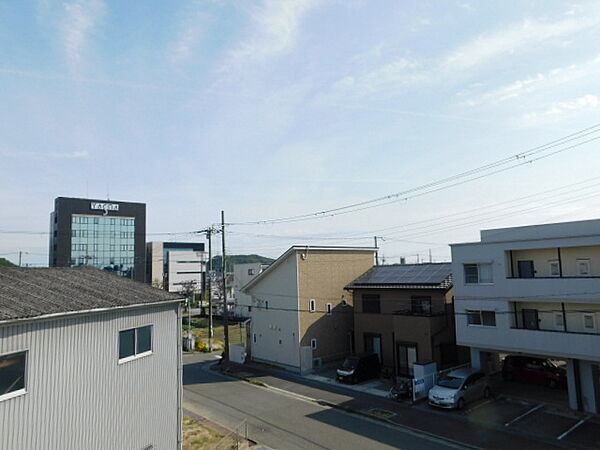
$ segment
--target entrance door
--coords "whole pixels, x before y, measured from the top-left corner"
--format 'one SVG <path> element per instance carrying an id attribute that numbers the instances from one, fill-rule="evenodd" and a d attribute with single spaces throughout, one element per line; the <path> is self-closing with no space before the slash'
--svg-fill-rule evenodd
<path id="1" fill-rule="evenodd" d="M 417 360 L 417 346 L 414 344 L 407 344 L 397 343 L 397 358 L 398 366 L 397 371 L 399 375 L 409 376 L 413 376 L 413 368 L 414 364 Z"/>
<path id="2" fill-rule="evenodd" d="M 532 329 L 536 330 L 539 329 L 539 325 L 538 310 L 536 309 L 522 309 L 523 320 L 523 324 L 524 328 L 528 329 Z"/>
<path id="3" fill-rule="evenodd" d="M 519 278 L 534 278 L 534 265 L 533 261 L 529 260 L 525 260 L 527 261 L 518 261 L 518 266 Z"/>
<path id="4" fill-rule="evenodd" d="M 376 353 L 379 357 L 380 363 L 383 362 L 382 358 L 381 335 L 377 334 L 364 334 L 365 346 L 365 352 L 370 353 Z"/>

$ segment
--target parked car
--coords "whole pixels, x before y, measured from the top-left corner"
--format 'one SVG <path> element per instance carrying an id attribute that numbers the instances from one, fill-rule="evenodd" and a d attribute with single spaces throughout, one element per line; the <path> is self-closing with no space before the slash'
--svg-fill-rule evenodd
<path id="1" fill-rule="evenodd" d="M 429 391 L 428 397 L 430 405 L 443 408 L 453 408 L 462 409 L 466 403 L 482 398 L 491 396 L 491 390 L 488 383 L 488 379 L 483 372 L 470 368 L 462 368 L 450 372 L 436 381 L 436 384 Z"/>
<path id="2" fill-rule="evenodd" d="M 341 382 L 346 382 L 352 384 L 365 380 L 379 377 L 381 370 L 379 356 L 373 353 L 374 354 L 368 354 L 352 355 L 346 358 L 343 363 L 341 368 L 337 370 L 337 380 Z"/>
<path id="3" fill-rule="evenodd" d="M 504 380 L 512 380 L 523 381 L 548 386 L 554 388 L 567 386 L 567 373 L 565 369 L 559 366 L 551 360 L 547 359 L 522 356 L 517 356 L 509 355 L 504 358 L 502 373 Z"/>

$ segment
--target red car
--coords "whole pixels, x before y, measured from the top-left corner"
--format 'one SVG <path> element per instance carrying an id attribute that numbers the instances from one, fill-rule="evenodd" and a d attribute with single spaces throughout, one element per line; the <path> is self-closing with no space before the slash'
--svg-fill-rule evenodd
<path id="1" fill-rule="evenodd" d="M 564 389 L 567 385 L 567 374 L 565 369 L 557 365 L 552 360 L 546 359 L 522 356 L 516 356 L 508 355 L 504 360 L 502 373 L 503 379 L 508 380 L 524 381 L 547 386 L 554 388 L 560 387 Z"/>

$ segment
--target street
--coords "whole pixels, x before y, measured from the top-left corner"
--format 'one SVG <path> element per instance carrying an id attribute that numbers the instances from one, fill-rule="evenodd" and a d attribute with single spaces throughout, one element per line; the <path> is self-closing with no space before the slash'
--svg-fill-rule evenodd
<path id="1" fill-rule="evenodd" d="M 274 391 L 242 381 L 229 378 L 210 370 L 209 366 L 216 360 L 208 355 L 185 356 L 184 361 L 184 408 L 230 429 L 236 428 L 242 421 L 247 420 L 249 438 L 274 449 L 299 449 L 316 448 L 339 449 L 392 448 L 415 449 L 435 449 L 464 448 L 442 440 L 399 428 L 321 405 L 281 392 Z"/>

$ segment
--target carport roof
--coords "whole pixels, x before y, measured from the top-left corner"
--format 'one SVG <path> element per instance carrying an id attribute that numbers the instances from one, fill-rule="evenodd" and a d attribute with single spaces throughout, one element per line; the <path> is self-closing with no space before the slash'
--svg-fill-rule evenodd
<path id="1" fill-rule="evenodd" d="M 0 268 L 0 321 L 40 318 L 47 316 L 154 304 L 180 301 L 181 297 L 153 287 L 147 284 L 135 281 L 92 267 L 69 268 L 65 267 L 47 268 L 22 268 Z"/>
<path id="2" fill-rule="evenodd" d="M 429 263 L 425 264 L 409 264 L 387 265 L 375 266 L 346 286 L 346 289 L 355 289 L 364 288 L 379 289 L 383 288 L 408 289 L 449 289 L 452 285 L 451 263 Z"/>

